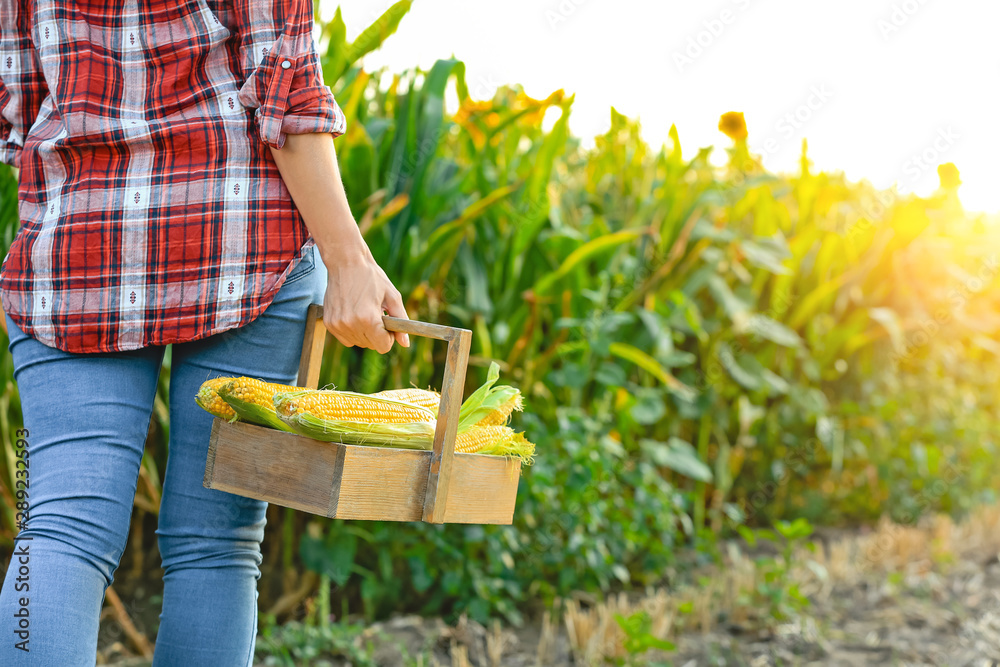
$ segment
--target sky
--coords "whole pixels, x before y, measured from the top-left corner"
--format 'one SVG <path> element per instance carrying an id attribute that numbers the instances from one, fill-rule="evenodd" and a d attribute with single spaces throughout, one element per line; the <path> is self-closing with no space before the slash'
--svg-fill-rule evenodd
<path id="1" fill-rule="evenodd" d="M 803 137 L 816 168 L 844 172 L 850 180 L 867 179 L 878 187 L 929 195 L 938 185 L 937 164 L 955 162 L 962 175 L 961 199 L 969 210 L 1000 213 L 1000 41 L 996 36 L 1000 18 L 1000 2 L 993 0 L 770 0 L 651 1 L 627 0 L 415 0 L 412 10 L 381 50 L 365 58 L 366 69 L 429 67 L 438 59 L 454 56 L 465 62 L 471 96 L 488 100 L 499 85 L 520 83 L 530 97 L 543 98 L 559 88 L 576 95 L 570 119 L 571 130 L 588 144 L 610 126 L 610 107 L 641 122 L 644 139 L 657 147 L 666 142 L 670 125 L 676 123 L 686 158 L 700 147 L 716 145 L 715 161 L 722 163 L 729 140 L 717 130 L 719 116 L 726 111 L 744 111 L 749 131 L 749 146 L 772 172 L 796 171 Z M 350 40 L 392 4 L 392 0 L 353 0 L 340 5 Z M 321 15 L 331 18 L 338 2 L 322 0 Z"/>

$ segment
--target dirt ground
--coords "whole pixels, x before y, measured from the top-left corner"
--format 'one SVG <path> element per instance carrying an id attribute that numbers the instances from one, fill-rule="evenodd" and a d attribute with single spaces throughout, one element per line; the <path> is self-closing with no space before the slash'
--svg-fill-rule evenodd
<path id="1" fill-rule="evenodd" d="M 1000 510 L 990 509 L 957 526 L 942 517 L 919 527 L 901 527 L 884 524 L 871 532 L 822 536 L 819 551 L 796 553 L 796 565 L 788 574 L 810 602 L 787 622 L 768 622 L 744 595 L 761 579 L 755 559 L 739 555 L 711 578 L 711 585 L 692 598 L 691 591 L 653 591 L 641 596 L 624 596 L 595 605 L 569 603 L 558 620 L 536 619 L 520 628 L 481 625 L 464 619 L 452 627 L 437 619 L 404 616 L 369 626 L 354 641 L 359 646 L 373 646 L 379 667 L 433 666 L 520 667 L 604 664 L 603 658 L 625 657 L 620 629 L 610 619 L 614 613 L 646 609 L 654 619 L 654 634 L 669 637 L 677 649 L 667 654 L 647 654 L 659 664 L 678 667 L 717 666 L 821 665 L 850 667 L 871 665 L 983 667 L 1000 663 Z M 129 657 L 129 638 L 122 633 L 110 638 L 102 629 L 102 663 L 124 667 L 146 667 L 149 662 Z M 303 664 L 341 666 L 351 664 L 340 657 L 328 654 Z M 260 666 L 280 663 L 264 660 Z"/>
<path id="2" fill-rule="evenodd" d="M 727 666 L 814 665 L 845 667 L 876 665 L 974 667 L 997 665 L 1000 660 L 1000 562 L 995 558 L 987 563 L 963 562 L 947 575 L 915 575 L 897 583 L 875 580 L 834 586 L 824 601 L 812 603 L 810 610 L 798 619 L 765 632 L 749 632 L 735 624 L 710 631 L 684 633 L 674 639 L 678 650 L 660 658 L 675 667 Z M 587 664 L 573 661 L 572 652 L 565 628 L 559 628 L 544 655 L 538 655 L 542 632 L 537 623 L 520 629 L 502 629 L 502 642 L 496 642 L 493 632 L 471 621 L 451 628 L 435 618 L 403 617 L 370 627 L 366 634 L 377 646 L 375 661 L 382 667 L 404 667 L 402 646 L 411 657 L 430 647 L 434 656 L 424 664 L 525 667 Z M 498 663 L 491 660 L 490 649 L 500 643 L 504 648 Z M 332 661 L 330 665 L 345 665 L 349 663 Z M 463 651 L 468 662 L 456 654 Z"/>

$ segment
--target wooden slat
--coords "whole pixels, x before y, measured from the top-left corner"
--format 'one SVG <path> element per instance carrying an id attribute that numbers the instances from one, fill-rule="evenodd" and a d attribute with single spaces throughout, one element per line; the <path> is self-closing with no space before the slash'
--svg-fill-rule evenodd
<path id="1" fill-rule="evenodd" d="M 346 446 L 343 476 L 340 482 L 337 518 L 352 519 L 410 521 L 420 521 L 422 516 L 430 452 L 424 451 L 357 446 Z"/>
<path id="2" fill-rule="evenodd" d="M 311 304 L 308 309 L 297 382 L 298 386 L 317 389 L 322 362 L 324 344 L 328 333 L 322 318 L 323 314 L 323 306 L 319 304 Z"/>
<path id="3" fill-rule="evenodd" d="M 345 445 L 346 450 L 336 518 L 369 520 L 418 521 L 422 519 L 421 501 L 427 481 L 431 452 Z M 510 524 L 513 517 L 521 462 L 497 457 L 466 454 L 455 454 L 452 481 L 450 485 L 449 502 L 441 518 L 448 523 L 495 524 Z"/>
<path id="4" fill-rule="evenodd" d="M 343 476 L 344 466 L 347 450 L 343 445 L 336 447 L 336 457 L 332 475 L 331 486 L 326 515 L 331 518 L 335 517 L 337 513 L 340 494 L 341 481 Z"/>
<path id="5" fill-rule="evenodd" d="M 383 324 L 388 331 L 394 331 L 441 340 L 449 341 L 453 339 L 459 331 L 469 331 L 443 325 L 383 315 Z"/>
<path id="6" fill-rule="evenodd" d="M 510 525 L 513 520 L 521 464 L 519 460 L 500 457 L 469 454 L 455 454 L 448 494 L 440 521 L 444 523 L 493 524 Z"/>
<path id="7" fill-rule="evenodd" d="M 207 488 L 213 488 L 214 472 L 217 444 L 216 427 L 214 421 L 210 435 L 210 439 L 205 471 L 203 479 L 203 486 Z"/>
<path id="8" fill-rule="evenodd" d="M 456 336 L 449 340 L 441 391 L 441 396 L 433 447 L 433 453 L 428 473 L 428 478 L 423 510 L 423 520 L 430 523 L 443 523 L 451 481 L 455 442 L 466 374 L 468 356 L 471 344 L 471 332 L 463 329 L 454 329 Z"/>
<path id="9" fill-rule="evenodd" d="M 337 474 L 337 446 L 288 433 L 241 422 L 229 423 L 217 417 L 213 423 L 209 446 L 212 453 L 212 475 L 206 475 L 206 486 L 212 488 L 258 499 L 316 514 L 327 515 L 334 481 Z"/>

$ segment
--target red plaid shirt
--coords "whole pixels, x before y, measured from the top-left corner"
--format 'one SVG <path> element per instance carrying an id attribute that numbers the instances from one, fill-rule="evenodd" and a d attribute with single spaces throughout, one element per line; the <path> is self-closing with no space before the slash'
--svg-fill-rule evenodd
<path id="1" fill-rule="evenodd" d="M 281 178 L 268 146 L 282 147 L 286 133 L 326 132 L 338 136 L 345 131 L 345 118 L 323 78 L 313 39 L 313 2 L 309 0 L 0 0 L 0 160 L 19 168 L 19 210 L 21 226 L 0 271 L 0 296 L 5 310 L 22 329 L 44 344 L 71 352 L 119 351 L 197 339 L 249 323 L 269 305 L 287 275 L 314 244 Z"/>

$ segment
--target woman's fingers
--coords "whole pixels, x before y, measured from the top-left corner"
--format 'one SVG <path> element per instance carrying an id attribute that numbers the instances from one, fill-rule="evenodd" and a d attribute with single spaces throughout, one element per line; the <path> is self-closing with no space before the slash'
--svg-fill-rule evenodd
<path id="1" fill-rule="evenodd" d="M 392 334 L 385 329 L 381 316 L 381 308 L 379 311 L 371 317 L 368 321 L 363 333 L 369 342 L 368 348 L 375 350 L 381 354 L 385 354 L 391 349 L 394 339 Z"/>
<path id="2" fill-rule="evenodd" d="M 363 334 L 355 315 L 356 309 L 350 306 L 345 306 L 343 294 L 329 284 L 324 302 L 324 323 L 328 329 L 340 343 L 347 347 L 357 346 L 362 347 L 368 347 L 367 340 Z"/>
<path id="3" fill-rule="evenodd" d="M 330 316 L 325 314 L 329 312 L 325 307 L 324 323 L 327 329 L 340 343 L 346 347 L 352 347 L 357 344 L 356 340 L 347 328 L 343 326 L 339 319 L 335 319 Z"/>
<path id="4" fill-rule="evenodd" d="M 391 349 L 394 339 L 391 333 L 385 329 L 381 317 L 381 309 L 368 308 L 368 314 L 362 314 L 359 309 L 345 312 L 334 305 L 329 308 L 325 307 L 324 323 L 328 329 L 340 343 L 348 347 L 356 346 L 375 350 L 382 354 L 387 353 Z"/>
<path id="5" fill-rule="evenodd" d="M 405 346 L 409 346 L 408 335 L 398 332 L 389 332 L 382 321 L 383 311 L 394 317 L 407 318 L 401 295 L 374 260 L 354 266 L 349 270 L 337 266 L 330 271 L 324 302 L 324 324 L 339 342 L 348 347 L 358 346 L 375 350 L 381 354 L 387 353 L 396 341 Z"/>
<path id="6" fill-rule="evenodd" d="M 388 316 L 404 319 L 409 319 L 400 293 L 395 288 L 390 285 L 390 288 L 386 295 L 383 306 Z M 401 345 L 408 348 L 410 344 L 408 335 L 402 332 L 393 332 L 396 341 Z"/>

